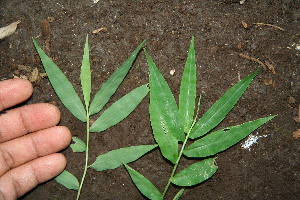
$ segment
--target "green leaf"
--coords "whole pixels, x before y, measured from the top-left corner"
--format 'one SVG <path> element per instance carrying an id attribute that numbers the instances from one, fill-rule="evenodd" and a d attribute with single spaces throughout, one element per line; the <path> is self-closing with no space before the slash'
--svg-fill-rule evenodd
<path id="1" fill-rule="evenodd" d="M 193 121 L 194 111 L 195 107 L 196 93 L 196 67 L 195 58 L 194 41 L 194 37 L 192 37 L 192 38 L 189 51 L 187 60 L 185 66 L 183 76 L 181 82 L 179 100 L 179 112 L 183 121 L 184 130 L 187 134 Z"/>
<path id="2" fill-rule="evenodd" d="M 183 187 L 175 196 L 173 199 L 174 200 L 179 200 L 182 195 L 183 194 L 185 189 Z"/>
<path id="3" fill-rule="evenodd" d="M 134 161 L 138 159 L 159 145 L 141 145 L 139 146 L 133 146 L 125 148 L 121 148 L 116 150 L 108 151 L 110 152 L 98 156 L 96 160 L 90 167 L 96 170 L 97 171 L 101 171 L 109 169 L 114 169 L 124 164 L 126 164 Z"/>
<path id="4" fill-rule="evenodd" d="M 65 170 L 55 178 L 56 181 L 65 187 L 69 189 L 76 190 L 76 192 L 79 188 L 79 183 L 76 177 L 69 172 Z"/>
<path id="5" fill-rule="evenodd" d="M 239 82 L 227 91 L 200 119 L 196 124 L 192 130 L 189 136 L 190 138 L 194 139 L 204 135 L 214 128 L 215 127 L 225 118 L 228 113 L 234 106 L 252 81 L 259 71 L 259 69 L 256 70 L 256 71 L 245 78 Z"/>
<path id="6" fill-rule="evenodd" d="M 146 41 L 143 41 L 135 50 L 127 60 L 118 68 L 102 86 L 101 88 L 96 94 L 90 106 L 90 115 L 92 115 L 98 113 L 108 101 L 110 98 L 115 92 L 124 79 L 132 65 L 142 47 Z"/>
<path id="7" fill-rule="evenodd" d="M 72 147 L 73 152 L 85 152 L 86 150 L 86 144 L 80 139 L 76 137 L 72 137 L 72 139 L 75 143 L 70 145 L 71 149 Z"/>
<path id="8" fill-rule="evenodd" d="M 196 185 L 210 178 L 217 170 L 217 166 L 214 165 L 214 158 L 210 158 L 206 159 L 191 165 L 181 171 L 172 178 L 172 183 L 181 186 L 185 187 L 186 186 L 191 186 Z"/>
<path id="9" fill-rule="evenodd" d="M 124 96 L 113 104 L 106 110 L 103 113 L 93 124 L 90 129 L 91 132 L 100 132 L 105 130 L 110 127 L 115 125 L 121 121 L 129 115 L 149 92 L 149 89 L 147 85 L 143 85 L 135 89 L 129 93 Z"/>
<path id="10" fill-rule="evenodd" d="M 237 143 L 263 124 L 274 118 L 276 116 L 268 116 L 270 117 L 261 118 L 254 121 L 247 122 L 243 124 L 226 128 L 218 131 L 213 132 L 196 141 L 186 148 L 183 152 L 185 156 L 192 157 L 205 157 L 209 156 L 214 155 L 224 150 Z"/>
<path id="11" fill-rule="evenodd" d="M 45 70 L 48 76 L 49 80 L 57 95 L 65 106 L 75 117 L 84 122 L 86 122 L 86 112 L 82 103 L 79 97 L 75 91 L 73 87 L 67 78 L 64 74 L 56 65 L 45 53 L 38 45 L 37 43 L 33 38 L 33 42 L 35 46 L 43 64 Z"/>
<path id="12" fill-rule="evenodd" d="M 124 167 L 125 166 L 132 180 L 141 193 L 148 198 L 152 200 L 162 200 L 162 195 L 158 189 L 145 177 L 138 172 L 127 165 L 125 163 Z"/>
<path id="13" fill-rule="evenodd" d="M 150 89 L 150 117 L 151 123 L 154 133 L 154 134 L 159 131 L 163 130 L 165 134 L 171 134 L 179 141 L 184 141 L 185 137 L 181 120 L 176 102 L 172 93 L 168 85 L 162 75 L 159 71 L 154 63 L 151 58 L 145 50 L 145 54 L 147 59 L 148 64 L 150 73 L 149 81 Z M 156 109 L 159 113 L 154 112 L 151 108 L 155 104 Z M 159 120 L 155 120 L 151 119 L 153 117 L 161 119 Z"/>
<path id="14" fill-rule="evenodd" d="M 89 57 L 89 49 L 88 40 L 88 36 L 86 36 L 86 41 L 84 49 L 84 53 L 82 61 L 81 72 L 80 77 L 82 88 L 84 99 L 85 104 L 86 106 L 86 110 L 88 110 L 89 106 L 91 90 L 91 73 Z"/>

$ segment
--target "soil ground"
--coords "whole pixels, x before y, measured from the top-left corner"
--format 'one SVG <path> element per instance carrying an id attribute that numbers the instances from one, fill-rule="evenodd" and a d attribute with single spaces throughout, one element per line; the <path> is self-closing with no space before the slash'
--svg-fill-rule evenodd
<path id="1" fill-rule="evenodd" d="M 14 21 L 21 20 L 16 33 L 0 42 L 0 80 L 23 76 L 28 77 L 36 67 L 40 75 L 44 72 L 32 42 L 31 38 L 35 38 L 39 43 L 55 61 L 74 85 L 77 92 L 80 92 L 79 75 L 85 37 L 89 33 L 91 60 L 93 75 L 93 95 L 101 85 L 144 39 L 147 39 L 146 48 L 165 77 L 177 100 L 181 77 L 191 38 L 194 34 L 197 62 L 198 94 L 202 93 L 201 115 L 226 91 L 241 78 L 256 70 L 258 63 L 240 56 L 241 54 L 258 59 L 266 65 L 266 69 L 262 68 L 260 72 L 236 106 L 217 129 L 272 115 L 278 115 L 277 117 L 254 132 L 259 136 L 268 135 L 259 139 L 258 143 L 253 145 L 250 150 L 241 148 L 241 143 L 219 154 L 216 161 L 219 168 L 216 174 L 206 182 L 186 190 L 182 198 L 191 200 L 234 199 L 300 199 L 300 139 L 293 138 L 293 133 L 299 126 L 295 119 L 298 115 L 300 100 L 300 70 L 299 66 L 300 56 L 300 4 L 299 0 L 248 0 L 242 5 L 239 1 L 217 0 L 188 1 L 174 0 L 129 0 L 115 1 L 101 0 L 96 4 L 89 0 L 38 0 L 34 1 L 0 0 L 0 28 Z M 133 145 L 154 144 L 148 111 L 149 97 L 147 97 L 128 118 L 117 125 L 100 134 L 91 134 L 91 162 L 99 155 L 113 149 Z M 89 171 L 82 194 L 81 199 L 144 199 L 132 182 L 124 167 L 102 172 Z M 60 125 L 68 126 L 74 136 L 84 139 L 85 127 L 67 111 L 58 99 L 47 78 L 39 78 L 33 82 L 34 94 L 26 104 L 41 102 L 55 103 L 62 111 L 62 119 Z M 148 177 L 162 192 L 173 167 L 161 157 L 158 149 L 129 165 Z M 148 82 L 148 71 L 144 55 L 141 53 L 121 86 L 106 107 L 134 88 Z M 21 199 L 75 199 L 76 192 L 68 190 L 52 180 L 39 186 Z M 69 148 L 63 151 L 68 160 L 67 169 L 80 178 L 83 170 L 84 154 L 74 153 Z M 179 189 L 171 186 L 166 199 L 172 199 Z M 41 21 L 49 19 L 50 29 L 41 25 Z M 253 23 L 271 24 L 283 28 L 284 31 L 268 25 L 258 25 Z M 108 29 L 97 34 L 91 33 L 98 28 Z M 170 70 L 175 70 L 174 75 L 170 74 Z"/>

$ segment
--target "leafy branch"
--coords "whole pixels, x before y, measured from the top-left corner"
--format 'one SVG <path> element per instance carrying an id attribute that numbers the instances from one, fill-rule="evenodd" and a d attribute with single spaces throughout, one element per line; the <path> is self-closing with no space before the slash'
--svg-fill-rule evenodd
<path id="1" fill-rule="evenodd" d="M 71 173 L 65 170 L 60 175 L 55 178 L 55 180 L 67 188 L 77 191 L 77 199 L 79 199 L 86 175 L 89 168 L 90 168 L 100 171 L 107 169 L 113 169 L 119 166 L 136 160 L 156 147 L 158 145 L 146 145 L 134 146 L 111 151 L 109 153 L 98 156 L 95 162 L 89 165 L 89 152 L 90 132 L 101 132 L 115 125 L 127 117 L 136 107 L 148 93 L 149 89 L 147 85 L 143 85 L 138 87 L 121 98 L 114 103 L 102 113 L 98 119 L 90 127 L 90 117 L 95 114 L 99 113 L 117 89 L 124 79 L 145 42 L 144 40 L 134 51 L 131 55 L 110 77 L 102 86 L 96 94 L 91 102 L 91 72 L 89 58 L 89 52 L 88 37 L 87 35 L 85 44 L 80 76 L 82 90 L 84 102 L 83 104 L 71 83 L 65 75 L 38 45 L 34 39 L 33 42 L 39 55 L 50 82 L 57 95 L 66 108 L 78 119 L 82 122 L 86 123 L 86 143 L 76 137 L 72 138 L 75 143 L 70 145 L 70 146 L 74 152 L 85 152 L 85 162 L 84 169 L 80 183 L 76 177 Z"/>
<path id="2" fill-rule="evenodd" d="M 162 193 L 144 176 L 126 164 L 125 166 L 132 180 L 143 195 L 150 199 L 157 200 L 163 200 L 171 184 L 177 185 L 182 188 L 173 199 L 179 199 L 183 193 L 186 187 L 196 185 L 210 178 L 217 170 L 214 156 L 237 143 L 262 125 L 276 116 L 271 116 L 244 123 L 240 125 L 228 127 L 214 132 L 209 132 L 214 128 L 224 119 L 240 98 L 259 71 L 259 69 L 240 81 L 231 88 L 198 120 L 195 115 L 196 89 L 196 68 L 194 42 L 194 37 L 192 37 L 190 47 L 181 82 L 179 100 L 179 108 L 167 83 L 146 50 L 145 53 L 149 68 L 150 74 L 149 80 L 150 92 L 150 103 L 149 107 L 150 119 L 154 137 L 164 158 L 170 161 L 173 166 L 172 172 L 163 193 Z M 177 168 L 183 155 L 184 157 L 198 161 L 177 173 Z M 196 112 L 197 114 L 200 107 L 200 99 L 199 97 L 198 107 Z M 187 147 L 187 142 L 192 139 L 192 144 Z M 181 148 L 178 147 L 181 143 Z"/>

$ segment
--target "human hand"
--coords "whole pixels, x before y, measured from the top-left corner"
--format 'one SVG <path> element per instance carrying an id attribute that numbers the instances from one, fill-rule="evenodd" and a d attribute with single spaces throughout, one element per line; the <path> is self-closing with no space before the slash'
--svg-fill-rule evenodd
<path id="1" fill-rule="evenodd" d="M 54 153 L 63 149 L 68 146 L 71 140 L 71 133 L 66 127 L 60 126 L 56 126 L 60 119 L 60 112 L 54 105 L 43 103 L 22 106 L 6 111 L 1 111 L 26 100 L 32 95 L 33 89 L 30 82 L 22 79 L 13 79 L 0 82 L 0 200 L 10 200 L 18 198 L 35 187 L 40 183 L 44 182 L 58 175 L 66 167 L 66 159 L 61 153 Z"/>

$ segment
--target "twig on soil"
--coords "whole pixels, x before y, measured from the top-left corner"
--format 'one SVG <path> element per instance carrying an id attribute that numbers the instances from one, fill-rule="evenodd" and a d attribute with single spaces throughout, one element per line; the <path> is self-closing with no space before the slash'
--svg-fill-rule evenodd
<path id="1" fill-rule="evenodd" d="M 259 25 L 269 26 L 282 31 L 284 31 L 286 30 L 282 28 L 271 24 L 259 23 L 254 23 L 252 24 Z"/>
<path id="2" fill-rule="evenodd" d="M 265 71 L 266 69 L 266 67 L 264 63 L 263 62 L 259 61 L 259 59 L 252 57 L 242 54 L 239 54 L 240 57 L 253 61 L 261 65 L 264 69 Z"/>

